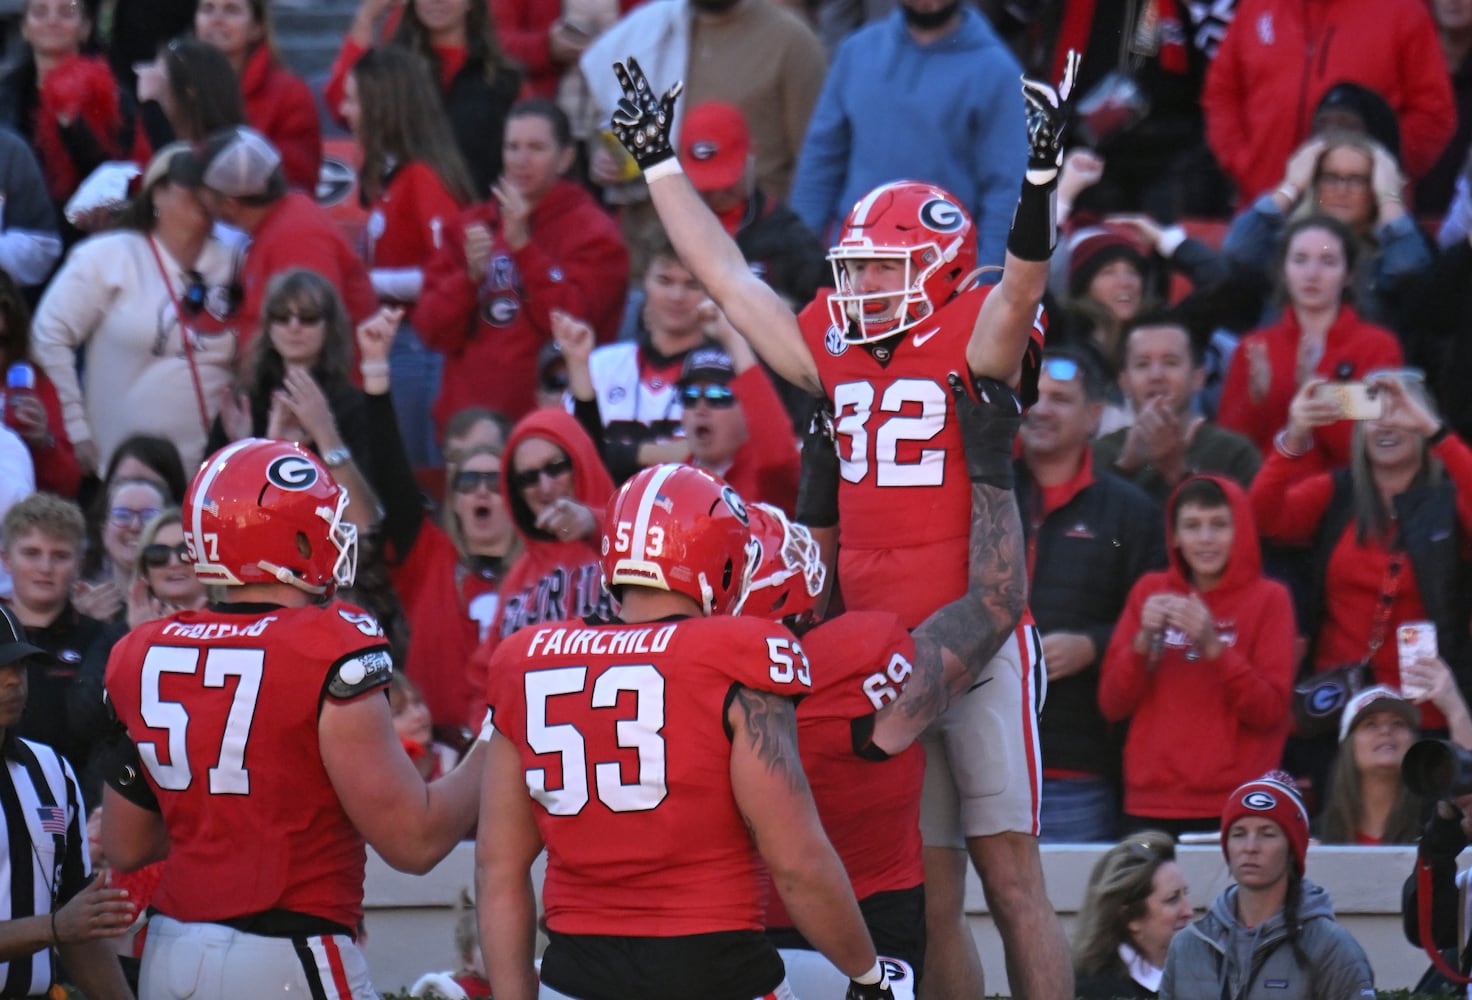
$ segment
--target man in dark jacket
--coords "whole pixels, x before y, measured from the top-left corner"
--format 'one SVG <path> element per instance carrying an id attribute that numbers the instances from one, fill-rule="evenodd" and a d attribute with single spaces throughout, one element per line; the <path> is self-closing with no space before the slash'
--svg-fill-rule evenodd
<path id="1" fill-rule="evenodd" d="M 1144 573 L 1165 566 L 1161 511 L 1140 488 L 1095 466 L 1088 444 L 1102 414 L 1103 380 L 1082 354 L 1053 350 L 1044 359 L 1038 399 L 1023 424 L 1017 488 L 1029 553 L 1030 606 L 1042 635 L 1049 687 L 1039 727 L 1043 753 L 1042 840 L 1060 842 L 1113 841 L 1117 810 L 1120 742 L 1100 713 L 1097 698 L 1099 665 L 1132 585 Z"/>

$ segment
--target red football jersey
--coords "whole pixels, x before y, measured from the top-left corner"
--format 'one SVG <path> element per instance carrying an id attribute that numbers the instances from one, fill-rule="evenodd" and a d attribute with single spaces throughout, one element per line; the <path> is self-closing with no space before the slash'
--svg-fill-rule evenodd
<path id="1" fill-rule="evenodd" d="M 799 315 L 799 324 L 833 406 L 841 463 L 839 491 L 839 572 L 846 608 L 897 610 L 912 628 L 931 611 L 965 591 L 970 514 L 969 480 L 946 376 L 952 371 L 967 377 L 966 345 L 989 288 L 978 288 L 959 295 L 936 312 L 932 319 L 907 331 L 883 365 L 864 347 L 847 343 L 831 322 L 827 300 L 831 292 L 824 292 Z M 880 552 L 894 560 L 881 572 L 873 567 L 872 557 Z M 896 593 L 895 580 L 906 580 L 905 593 Z"/>
<path id="2" fill-rule="evenodd" d="M 842 861 L 858 899 L 878 893 L 913 888 L 924 881 L 919 820 L 925 756 L 918 742 L 886 761 L 867 760 L 853 752 L 852 721 L 873 713 L 898 697 L 911 677 L 915 643 L 896 615 L 883 612 L 846 612 L 814 628 L 801 639 L 812 667 L 814 693 L 798 705 L 800 755 L 826 833 Z M 768 901 L 768 926 L 791 927 L 792 921 L 775 892 Z"/>
<path id="3" fill-rule="evenodd" d="M 152 905 L 180 921 L 218 921 L 280 908 L 355 927 L 362 915 L 365 843 L 343 811 L 320 758 L 317 715 L 332 679 L 375 693 L 388 684 L 392 664 L 382 631 L 372 615 L 337 600 L 328 605 L 293 608 L 252 605 L 184 612 L 135 628 L 113 647 L 106 672 L 107 694 L 137 747 L 169 832 L 170 852 Z"/>
<path id="4" fill-rule="evenodd" d="M 770 621 L 720 616 L 638 624 L 588 624 L 575 620 L 523 629 L 502 642 L 488 668 L 487 696 L 496 730 L 511 740 L 521 754 L 538 827 L 548 855 L 543 897 L 548 926 L 558 933 L 666 937 L 763 928 L 763 870 L 731 789 L 726 710 L 734 686 L 796 696 L 810 692 L 807 659 L 794 635 Z"/>

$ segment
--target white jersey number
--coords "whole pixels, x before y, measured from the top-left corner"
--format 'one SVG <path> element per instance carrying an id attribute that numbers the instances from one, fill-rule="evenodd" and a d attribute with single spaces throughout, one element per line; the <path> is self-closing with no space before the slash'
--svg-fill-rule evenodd
<path id="1" fill-rule="evenodd" d="M 209 793 L 245 795 L 250 793 L 249 773 L 245 766 L 246 747 L 260 690 L 265 654 L 263 650 L 219 648 L 205 651 L 182 647 L 151 647 L 144 659 L 141 682 L 141 717 L 150 728 L 167 731 L 167 764 L 160 760 L 157 742 L 138 742 L 139 756 L 159 787 L 171 791 L 184 791 L 192 784 L 193 773 L 187 750 L 188 710 L 182 702 L 164 700 L 159 691 L 165 674 L 197 675 L 203 651 L 204 670 L 201 683 L 204 688 L 225 688 L 228 677 L 235 676 L 237 681 L 214 765 L 209 768 Z"/>
<path id="2" fill-rule="evenodd" d="M 873 432 L 873 465 L 875 469 L 875 484 L 880 487 L 939 486 L 943 481 L 945 453 L 944 448 L 920 449 L 916 459 L 899 461 L 899 447 L 902 442 L 923 442 L 933 440 L 944 426 L 947 410 L 947 390 L 933 379 L 896 379 L 885 389 L 879 401 L 878 411 L 881 415 Z M 833 398 L 836 413 L 835 432 L 850 440 L 847 449 L 840 443 L 841 476 L 851 483 L 862 483 L 871 467 L 869 423 L 874 413 L 875 388 L 870 382 L 860 381 L 837 384 L 834 388 Z M 904 416 L 897 415 L 908 404 L 918 404 L 919 412 Z"/>
<path id="3" fill-rule="evenodd" d="M 593 763 L 592 776 L 598 799 L 613 812 L 647 811 L 656 808 L 667 796 L 665 740 L 661 734 L 665 723 L 665 680 L 652 664 L 611 666 L 598 677 L 586 702 L 593 709 L 615 709 L 621 691 L 635 693 L 636 718 L 612 720 L 618 747 L 638 750 L 638 780 L 625 784 L 618 761 L 599 761 Z M 548 723 L 548 699 L 584 694 L 587 684 L 587 667 L 564 667 L 526 673 L 524 683 L 527 711 L 527 741 L 534 753 L 560 756 L 561 787 L 548 789 L 546 768 L 530 768 L 525 772 L 529 793 L 554 816 L 576 816 L 591 800 L 586 743 L 581 731 L 573 723 Z"/>

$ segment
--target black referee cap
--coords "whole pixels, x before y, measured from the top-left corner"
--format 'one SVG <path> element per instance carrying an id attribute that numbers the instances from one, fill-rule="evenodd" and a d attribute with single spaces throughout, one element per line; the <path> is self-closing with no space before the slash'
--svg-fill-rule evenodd
<path id="1" fill-rule="evenodd" d="M 25 629 L 13 611 L 8 606 L 0 605 L 0 666 L 6 666 L 24 658 L 35 655 L 44 655 L 45 651 L 27 641 Z"/>

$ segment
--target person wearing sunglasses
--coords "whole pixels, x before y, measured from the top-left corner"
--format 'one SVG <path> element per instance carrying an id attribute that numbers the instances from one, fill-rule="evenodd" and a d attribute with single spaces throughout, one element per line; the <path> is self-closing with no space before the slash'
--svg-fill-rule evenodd
<path id="1" fill-rule="evenodd" d="M 472 657 L 469 672 L 473 691 L 484 690 L 488 662 L 501 640 L 523 627 L 541 622 L 606 614 L 609 610 L 608 597 L 603 587 L 597 542 L 602 515 L 613 491 L 613 482 L 599 457 L 596 445 L 576 419 L 559 408 L 536 410 L 516 423 L 507 442 L 508 463 L 500 486 L 520 541 L 521 552 L 509 566 L 502 586 L 499 613 L 490 633 Z M 476 703 L 471 710 L 471 723 L 477 722 L 484 706 Z"/>
<path id="2" fill-rule="evenodd" d="M 356 333 L 365 395 L 366 428 L 376 444 L 363 471 L 384 509 L 379 532 L 381 552 L 389 577 L 400 598 L 409 630 L 405 670 L 419 687 L 436 726 L 461 731 L 477 705 L 485 712 L 480 690 L 472 690 L 466 665 L 497 617 L 500 584 L 520 544 L 502 491 L 503 447 L 483 426 L 478 442 L 456 446 L 447 473 L 442 526 L 427 512 L 408 453 L 404 448 L 390 392 L 389 351 L 398 327 L 398 318 L 388 310 L 359 325 Z M 484 421 L 476 420 L 460 429 L 467 432 Z M 466 434 L 464 441 L 476 441 L 476 435 Z"/>
<path id="3" fill-rule="evenodd" d="M 180 508 L 170 506 L 146 524 L 139 540 L 135 582 L 128 599 L 128 620 L 130 627 L 181 610 L 198 610 L 208 602 L 206 588 L 196 577 L 185 539 Z"/>
<path id="4" fill-rule="evenodd" d="M 157 152 L 144 175 L 141 191 L 126 209 L 120 229 L 88 238 L 71 252 L 40 300 L 32 327 L 32 356 L 56 387 L 68 436 L 86 473 L 104 469 L 116 445 L 134 433 L 162 434 L 173 442 L 188 466 L 203 458 L 208 430 L 224 391 L 234 376 L 237 344 L 230 295 L 237 255 L 212 235 L 212 221 L 181 176 L 190 147 L 176 142 Z M 79 380 L 79 356 L 85 348 L 87 362 Z"/>
<path id="5" fill-rule="evenodd" d="M 102 556 L 95 573 L 77 582 L 73 589 L 72 599 L 84 613 L 103 621 L 124 621 L 126 600 L 134 579 L 143 527 L 170 504 L 157 482 L 140 479 L 119 479 L 109 484 L 106 503 L 100 508 Z"/>
<path id="6" fill-rule="evenodd" d="M 772 504 L 791 516 L 795 504 L 800 467 L 799 454 L 784 407 L 772 384 L 743 340 L 736 336 L 727 341 L 743 361 L 739 373 L 735 359 L 721 347 L 700 347 L 687 356 L 677 387 L 681 402 L 681 425 L 690 447 L 690 463 L 724 478 L 745 500 Z"/>
<path id="7" fill-rule="evenodd" d="M 349 490 L 348 519 L 365 531 L 377 519 L 372 493 L 359 471 L 373 447 L 373 438 L 367 433 L 363 394 L 349 377 L 352 352 L 351 328 L 346 310 L 332 283 L 315 271 L 298 267 L 273 276 L 264 300 L 261 335 L 253 338 L 247 350 L 247 369 L 242 394 L 226 399 L 212 428 L 208 454 L 243 437 L 268 437 L 295 441 L 314 450 Z"/>

